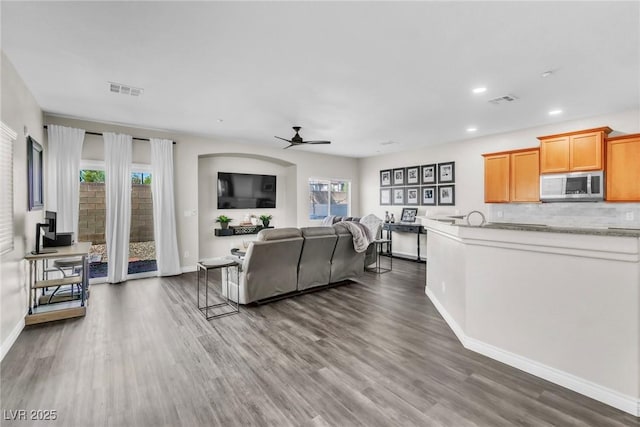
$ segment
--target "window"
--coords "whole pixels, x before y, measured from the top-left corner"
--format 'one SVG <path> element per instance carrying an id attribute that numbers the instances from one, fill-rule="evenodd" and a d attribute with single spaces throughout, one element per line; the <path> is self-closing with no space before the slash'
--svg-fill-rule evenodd
<path id="1" fill-rule="evenodd" d="M 350 181 L 331 179 L 309 179 L 310 201 L 309 219 L 322 219 L 329 215 L 342 216 L 349 216 L 350 210 Z"/>
<path id="2" fill-rule="evenodd" d="M 0 125 L 0 222 L 0 255 L 14 250 L 13 204 L 13 146 L 17 137 L 16 133 L 9 128 L 2 122 Z"/>

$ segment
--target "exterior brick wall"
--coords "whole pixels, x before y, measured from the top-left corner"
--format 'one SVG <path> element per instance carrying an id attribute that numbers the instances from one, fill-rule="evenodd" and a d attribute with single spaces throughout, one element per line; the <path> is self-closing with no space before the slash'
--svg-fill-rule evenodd
<path id="1" fill-rule="evenodd" d="M 89 183 L 81 182 L 80 188 L 79 235 L 77 241 L 90 241 L 94 244 L 105 244 L 105 222 L 106 218 L 105 189 L 105 183 Z M 130 242 L 140 242 L 153 241 L 153 211 L 151 191 L 150 185 L 138 184 L 132 184 L 132 193 L 131 231 Z"/>

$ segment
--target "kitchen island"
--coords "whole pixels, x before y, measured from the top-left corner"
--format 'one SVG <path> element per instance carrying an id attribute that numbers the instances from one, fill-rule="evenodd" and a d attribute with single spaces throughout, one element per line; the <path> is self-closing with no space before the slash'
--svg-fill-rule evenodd
<path id="1" fill-rule="evenodd" d="M 491 224 L 481 227 L 420 218 L 427 231 L 427 264 L 426 293 L 465 347 L 581 393 L 640 417 L 640 231 L 619 229 L 583 229 L 524 224 Z"/>

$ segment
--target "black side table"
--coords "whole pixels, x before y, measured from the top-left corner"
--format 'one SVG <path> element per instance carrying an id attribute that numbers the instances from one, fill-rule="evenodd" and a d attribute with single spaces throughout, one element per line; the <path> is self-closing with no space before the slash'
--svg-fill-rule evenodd
<path id="1" fill-rule="evenodd" d="M 240 264 L 235 260 L 227 258 L 212 258 L 199 261 L 197 264 L 197 304 L 200 311 L 204 314 L 206 319 L 208 320 L 225 316 L 240 313 L 239 304 Z M 208 293 L 208 278 L 209 270 L 224 269 L 226 276 L 226 289 L 226 295 L 222 295 L 225 301 L 215 304 L 209 304 Z M 229 296 L 229 268 L 235 268 L 236 272 L 236 285 L 237 289 L 235 306 Z M 205 297 L 205 305 L 201 307 L 200 300 L 200 271 L 204 271 Z M 217 307 L 228 306 L 233 310 L 213 315 L 209 315 L 209 310 Z"/>

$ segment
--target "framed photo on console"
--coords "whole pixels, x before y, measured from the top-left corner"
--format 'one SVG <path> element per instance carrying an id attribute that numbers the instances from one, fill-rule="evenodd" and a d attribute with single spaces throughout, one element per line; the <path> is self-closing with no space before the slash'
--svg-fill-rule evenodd
<path id="1" fill-rule="evenodd" d="M 380 191 L 380 205 L 391 205 L 392 203 L 391 204 L 392 189 L 390 188 L 381 188 Z"/>
<path id="2" fill-rule="evenodd" d="M 445 163 L 438 163 L 438 184 L 452 183 L 456 182 L 455 181 L 455 162 L 449 162 Z"/>
<path id="3" fill-rule="evenodd" d="M 421 184 L 425 185 L 426 184 L 435 184 L 436 182 L 436 164 L 431 164 L 429 165 L 425 165 L 421 166 L 422 175 L 422 179 Z"/>
<path id="4" fill-rule="evenodd" d="M 419 208 L 403 208 L 401 216 L 401 222 L 410 222 L 412 223 L 416 221 L 416 217 L 418 209 Z"/>
<path id="5" fill-rule="evenodd" d="M 405 185 L 405 169 L 403 168 L 399 168 L 397 169 L 393 169 L 393 174 L 392 178 L 394 187 L 395 186 L 400 185 Z"/>
<path id="6" fill-rule="evenodd" d="M 430 206 L 436 206 L 437 202 L 436 192 L 437 188 L 436 186 L 425 186 L 421 188 L 421 205 Z"/>
<path id="7" fill-rule="evenodd" d="M 445 206 L 451 206 L 455 205 L 455 185 L 447 185 L 445 186 L 438 186 L 438 205 Z"/>
<path id="8" fill-rule="evenodd" d="M 409 185 L 419 185 L 420 183 L 420 166 L 416 166 L 412 167 L 407 167 L 406 170 L 406 184 Z"/>
<path id="9" fill-rule="evenodd" d="M 388 169 L 390 170 L 381 170 L 380 173 L 380 186 L 382 187 L 386 187 L 391 186 L 392 182 L 391 178 L 392 170 Z"/>
<path id="10" fill-rule="evenodd" d="M 416 186 L 417 187 L 407 187 L 406 190 L 406 205 L 419 205 L 420 198 L 419 193 L 420 195 L 420 188 Z"/>
<path id="11" fill-rule="evenodd" d="M 392 191 L 392 197 L 393 195 L 392 204 L 395 205 L 404 205 L 405 203 L 405 189 L 403 188 L 393 188 Z"/>

